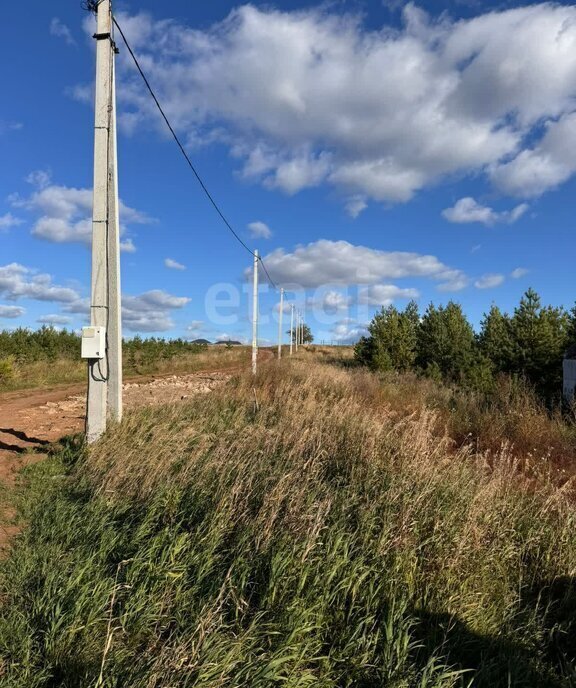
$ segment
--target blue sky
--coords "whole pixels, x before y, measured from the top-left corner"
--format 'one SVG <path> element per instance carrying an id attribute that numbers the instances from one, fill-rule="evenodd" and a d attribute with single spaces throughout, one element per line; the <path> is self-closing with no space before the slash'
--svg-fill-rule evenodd
<path id="1" fill-rule="evenodd" d="M 423 309 L 430 302 L 459 301 L 475 325 L 493 302 L 510 311 L 530 285 L 539 291 L 545 303 L 570 306 L 574 303 L 574 199 L 576 195 L 576 7 L 570 5 L 439 1 L 419 4 L 362 0 L 321 4 L 293 0 L 242 5 L 220 0 L 207 3 L 145 1 L 137 3 L 117 2 L 114 9 L 155 89 L 213 194 L 243 239 L 261 253 L 274 280 L 287 288 L 287 302 L 301 306 L 318 340 L 354 341 L 379 306 L 393 302 L 402 308 L 414 296 Z M 8 29 L 0 46 L 3 69 L 0 118 L 0 327 L 37 326 L 44 321 L 77 329 L 84 323 L 89 289 L 92 164 L 93 19 L 74 2 L 57 6 L 10 3 L 6 8 Z M 227 231 L 199 189 L 159 119 L 118 38 L 119 167 L 123 233 L 122 273 L 125 334 L 248 339 L 250 334 L 247 274 L 252 259 Z M 261 340 L 276 340 L 277 294 L 264 287 L 261 296 Z"/>

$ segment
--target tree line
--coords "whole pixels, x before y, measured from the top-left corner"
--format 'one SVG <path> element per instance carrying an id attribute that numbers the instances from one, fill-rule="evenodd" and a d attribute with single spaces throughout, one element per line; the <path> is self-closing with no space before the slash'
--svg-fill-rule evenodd
<path id="1" fill-rule="evenodd" d="M 402 311 L 393 306 L 384 307 L 375 315 L 368 328 L 368 336 L 362 337 L 355 348 L 355 357 L 358 362 L 378 371 L 416 371 L 436 379 L 454 382 L 488 393 L 493 390 L 498 376 L 504 374 L 512 375 L 526 380 L 548 404 L 561 400 L 562 386 L 562 360 L 567 350 L 576 343 L 576 305 L 570 312 L 561 307 L 543 306 L 539 295 L 530 288 L 520 300 L 512 315 L 503 312 L 494 304 L 482 318 L 479 334 L 475 332 L 459 304 L 451 301 L 445 306 L 436 306 L 431 303 L 422 316 L 414 300 Z"/>
<path id="2" fill-rule="evenodd" d="M 77 333 L 63 329 L 58 329 L 48 326 L 43 326 L 37 330 L 32 330 L 25 328 L 18 328 L 11 331 L 6 330 L 0 331 L 0 359 L 10 359 L 19 364 L 31 363 L 39 361 L 48 361 L 60 359 L 80 359 L 81 338 Z M 134 361 L 134 363 L 154 361 L 160 359 L 169 359 L 186 353 L 196 353 L 205 349 L 205 345 L 191 342 L 181 339 L 168 340 L 154 337 L 144 338 L 137 336 L 123 341 L 123 354 L 127 362 Z"/>

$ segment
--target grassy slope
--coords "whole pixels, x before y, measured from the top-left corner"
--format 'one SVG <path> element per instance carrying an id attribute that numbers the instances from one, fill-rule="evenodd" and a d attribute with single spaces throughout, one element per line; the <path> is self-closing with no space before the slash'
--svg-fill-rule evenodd
<path id="1" fill-rule="evenodd" d="M 461 427 L 439 389 L 430 404 L 423 403 L 433 392 L 406 378 L 382 384 L 371 374 L 308 362 L 267 366 L 255 386 L 260 412 L 254 413 L 252 380 L 248 377 L 188 404 L 133 412 L 86 457 L 70 451 L 29 471 L 21 509 L 29 524 L 0 573 L 0 685 L 9 687 L 96 686 L 245 686 L 255 688 L 281 685 L 331 687 L 574 686 L 574 593 L 572 581 L 576 564 L 576 520 L 568 483 L 560 487 L 539 456 L 531 456 L 529 477 L 524 479 L 527 457 L 510 447 L 480 451 L 478 443 L 455 443 L 447 433 Z M 573 436 L 542 418 L 540 424 L 568 452 Z"/>

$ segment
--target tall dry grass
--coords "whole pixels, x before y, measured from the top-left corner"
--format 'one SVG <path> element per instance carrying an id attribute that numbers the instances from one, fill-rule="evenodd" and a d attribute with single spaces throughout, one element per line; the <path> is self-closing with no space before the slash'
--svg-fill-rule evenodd
<path id="1" fill-rule="evenodd" d="M 576 607 L 573 580 L 576 564 L 576 518 L 571 496 L 544 470 L 537 485 L 524 475 L 508 445 L 482 451 L 473 443 L 455 444 L 439 407 L 414 401 L 413 409 L 391 401 L 391 390 L 371 373 L 315 363 L 303 360 L 263 365 L 257 380 L 242 375 L 227 386 L 186 404 L 133 411 L 75 466 L 72 475 L 28 512 L 31 523 L 0 575 L 0 654 L 6 686 L 314 686 L 327 687 L 568 686 L 574 683 L 574 617 L 565 610 Z"/>

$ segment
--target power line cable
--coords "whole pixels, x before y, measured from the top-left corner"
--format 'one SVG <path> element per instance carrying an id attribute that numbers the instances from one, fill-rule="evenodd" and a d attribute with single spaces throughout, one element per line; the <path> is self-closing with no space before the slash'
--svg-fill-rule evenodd
<path id="1" fill-rule="evenodd" d="M 240 244 L 254 257 L 254 253 L 240 237 L 229 222 L 212 195 L 192 162 L 163 109 L 156 95 L 142 69 L 139 62 L 117 20 L 113 16 L 113 21 L 121 36 L 126 47 L 134 62 L 136 67 L 167 126 L 186 161 L 205 194 L 216 211 L 228 229 Z M 261 257 L 257 257 L 274 289 L 278 288 L 271 278 Z"/>

